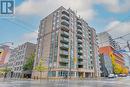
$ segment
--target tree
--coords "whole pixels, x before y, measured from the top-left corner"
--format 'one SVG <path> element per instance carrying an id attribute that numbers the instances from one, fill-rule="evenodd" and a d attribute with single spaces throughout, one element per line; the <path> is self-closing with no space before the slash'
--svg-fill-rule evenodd
<path id="1" fill-rule="evenodd" d="M 47 67 L 43 66 L 43 60 L 41 58 L 40 61 L 38 65 L 34 68 L 36 71 L 40 72 L 40 80 L 42 76 L 42 72 L 43 72 L 48 69 Z"/>
<path id="2" fill-rule="evenodd" d="M 126 67 L 124 67 L 122 71 L 122 74 L 128 74 L 129 72 L 128 68 Z"/>
<path id="3" fill-rule="evenodd" d="M 1 76 L 5 75 L 4 68 L 0 68 L 0 74 Z"/>
<path id="4" fill-rule="evenodd" d="M 112 53 L 110 53 L 110 57 L 112 62 L 113 68 L 115 66 L 115 62 L 116 56 Z"/>
<path id="5" fill-rule="evenodd" d="M 27 60 L 25 64 L 23 66 L 23 71 L 28 71 L 26 70 L 32 71 L 34 62 L 35 54 L 33 54 L 28 58 L 27 59 Z"/>
<path id="6" fill-rule="evenodd" d="M 120 74 L 122 71 L 122 66 L 119 64 L 115 63 L 114 66 L 114 73 L 116 74 Z"/>
<path id="7" fill-rule="evenodd" d="M 6 68 L 1 68 L 0 71 L 1 74 L 4 74 L 4 78 L 6 78 L 8 72 L 12 71 L 11 70 L 10 68 L 4 67 Z"/>

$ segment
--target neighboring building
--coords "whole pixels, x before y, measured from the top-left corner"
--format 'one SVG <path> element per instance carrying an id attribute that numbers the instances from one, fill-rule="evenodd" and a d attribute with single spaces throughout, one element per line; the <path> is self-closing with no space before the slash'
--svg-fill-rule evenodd
<path id="1" fill-rule="evenodd" d="M 23 65 L 26 63 L 27 59 L 28 58 L 33 54 L 35 53 L 36 46 L 37 45 L 29 42 L 27 42 L 11 50 L 11 54 L 8 61 L 8 68 L 12 69 L 10 70 L 12 71 L 8 74 L 9 76 L 10 77 L 19 78 L 23 76 Z"/>
<path id="2" fill-rule="evenodd" d="M 109 57 L 109 56 L 101 54 L 100 53 L 100 57 L 101 71 L 101 77 L 107 77 L 108 75 L 113 73 L 112 61 L 111 60 Z"/>
<path id="3" fill-rule="evenodd" d="M 103 47 L 99 49 L 99 53 L 103 54 L 108 55 L 112 62 L 113 68 L 114 73 L 119 74 L 128 74 L 128 71 L 127 73 L 128 69 L 128 68 L 125 64 L 125 58 L 124 54 L 117 52 L 119 53 L 115 52 L 115 49 L 110 46 L 105 46 L 107 47 Z M 128 60 L 127 59 L 127 61 L 128 61 Z"/>
<path id="4" fill-rule="evenodd" d="M 97 39 L 98 37 L 98 41 L 99 47 L 111 46 L 115 49 L 117 50 L 121 49 L 118 43 L 113 39 L 112 38 L 110 34 L 106 32 L 101 32 L 103 33 L 99 33 Z"/>
<path id="5" fill-rule="evenodd" d="M 69 75 L 74 78 L 79 77 L 99 77 L 100 75 L 100 70 L 98 52 L 98 48 L 96 40 L 96 33 L 95 29 L 91 28 L 84 20 L 76 16 L 76 14 L 70 9 L 66 10 L 64 7 L 60 7 L 52 13 L 43 19 L 40 24 L 38 38 L 38 42 L 36 56 L 34 66 L 35 68 L 39 63 L 39 62 L 41 58 L 44 62 L 43 66 L 45 66 L 49 68 L 48 71 L 46 71 L 42 73 L 42 77 L 48 77 L 46 76 L 53 77 L 57 77 L 61 78 L 67 75 L 68 77 Z M 39 72 L 35 71 L 33 73 L 34 78 L 35 76 L 39 76 Z M 71 76 L 70 74 L 71 71 Z"/>
<path id="6" fill-rule="evenodd" d="M 109 46 L 104 46 L 106 47 L 100 47 L 99 49 L 99 53 L 102 54 L 109 56 L 112 61 L 113 55 L 115 58 L 114 59 L 115 63 L 120 64 L 122 66 L 126 65 L 125 64 L 124 58 L 122 54 L 120 53 L 114 53 L 114 49 L 115 50 L 113 47 Z"/>
<path id="7" fill-rule="evenodd" d="M 10 51 L 11 51 L 10 47 L 6 45 L 2 45 L 1 47 L 0 45 L 0 65 L 2 66 L 7 63 L 7 61 L 10 55 Z"/>
<path id="8" fill-rule="evenodd" d="M 116 64 L 118 64 L 123 68 L 125 65 L 124 58 L 122 54 L 120 53 L 116 53 L 115 50 L 120 50 L 121 49 L 118 43 L 114 40 L 112 38 L 110 34 L 106 32 L 101 32 L 103 33 L 99 33 L 98 36 L 99 51 L 99 55 L 100 54 L 106 55 L 111 59 L 113 67 L 114 70 L 114 64 L 118 65 Z"/>
<path id="9" fill-rule="evenodd" d="M 126 65 L 129 69 L 129 73 L 130 71 L 130 55 L 127 53 L 125 53 L 123 54 L 125 62 L 125 67 Z"/>

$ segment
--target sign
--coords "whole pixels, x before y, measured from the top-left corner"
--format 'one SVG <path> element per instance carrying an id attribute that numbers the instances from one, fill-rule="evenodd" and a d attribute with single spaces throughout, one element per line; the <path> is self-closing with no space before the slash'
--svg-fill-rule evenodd
<path id="1" fill-rule="evenodd" d="M 4 17 L 5 15 L 7 17 L 13 15 L 15 11 L 14 9 L 15 7 L 14 0 L 0 0 L 0 16 Z"/>

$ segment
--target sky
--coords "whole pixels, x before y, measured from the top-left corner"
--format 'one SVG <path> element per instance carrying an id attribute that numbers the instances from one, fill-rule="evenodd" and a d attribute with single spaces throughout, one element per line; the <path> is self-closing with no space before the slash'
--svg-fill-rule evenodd
<path id="1" fill-rule="evenodd" d="M 6 18 L 0 17 L 0 35 L 1 35 L 0 39 L 0 43 L 9 42 L 13 42 L 15 47 L 16 46 L 28 41 L 36 43 L 37 41 L 38 27 L 39 29 L 40 20 L 41 20 L 49 14 L 61 6 L 63 6 L 67 9 L 70 8 L 83 18 L 90 26 L 96 29 L 97 33 L 105 31 L 108 31 L 112 36 L 114 38 L 118 37 L 125 34 L 130 33 L 130 0 L 15 0 L 15 14 L 13 18 Z M 123 38 L 128 39 L 129 39 L 130 35 L 127 36 Z"/>

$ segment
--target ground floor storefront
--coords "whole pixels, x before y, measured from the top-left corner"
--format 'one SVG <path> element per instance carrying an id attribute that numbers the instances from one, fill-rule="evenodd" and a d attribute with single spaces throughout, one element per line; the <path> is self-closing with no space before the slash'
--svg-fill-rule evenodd
<path id="1" fill-rule="evenodd" d="M 32 78 L 94 78 L 95 76 L 94 71 L 80 70 L 73 70 L 75 69 L 71 70 L 59 69 L 54 69 L 47 71 L 43 72 L 39 72 L 35 71 L 32 73 Z"/>
<path id="2" fill-rule="evenodd" d="M 29 73 L 19 72 L 11 72 L 7 73 L 7 76 L 5 77 L 10 78 L 31 78 L 31 75 L 33 74 Z"/>

